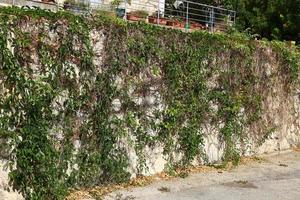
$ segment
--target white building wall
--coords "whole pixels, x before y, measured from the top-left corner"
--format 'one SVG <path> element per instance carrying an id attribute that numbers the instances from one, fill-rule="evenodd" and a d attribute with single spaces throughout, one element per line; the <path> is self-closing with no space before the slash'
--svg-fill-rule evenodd
<path id="1" fill-rule="evenodd" d="M 158 7 L 160 11 L 160 13 L 164 13 L 165 5 L 165 0 L 131 0 L 131 4 L 127 3 L 125 5 L 125 0 L 124 2 L 120 4 L 119 8 L 126 8 L 127 12 L 129 12 L 139 10 L 147 11 L 150 15 L 158 11 Z M 87 0 L 85 1 L 89 1 L 92 7 L 94 8 L 103 9 L 105 10 L 110 9 L 111 6 L 110 6 L 113 1 L 114 0 Z M 63 5 L 63 2 L 67 1 L 65 0 L 55 0 L 61 5 Z"/>

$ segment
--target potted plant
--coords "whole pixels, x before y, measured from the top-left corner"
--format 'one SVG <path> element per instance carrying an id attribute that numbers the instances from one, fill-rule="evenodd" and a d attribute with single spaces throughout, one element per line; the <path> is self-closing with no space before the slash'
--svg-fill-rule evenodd
<path id="1" fill-rule="evenodd" d="M 76 4 L 75 0 L 66 0 L 64 3 L 63 8 L 65 9 L 69 9 L 73 7 L 74 7 L 75 3 Z"/>
<path id="2" fill-rule="evenodd" d="M 133 11 L 127 14 L 127 20 L 134 21 L 146 21 L 146 19 L 148 16 L 148 12 L 146 11 L 140 10 L 136 10 L 138 11 Z"/>
<path id="3" fill-rule="evenodd" d="M 63 9 L 64 8 L 66 10 L 87 10 L 89 6 L 88 2 L 84 2 L 77 0 L 66 0 L 64 3 Z"/>
<path id="4" fill-rule="evenodd" d="M 111 9 L 115 11 L 116 15 L 121 18 L 123 18 L 125 16 L 125 12 L 126 12 L 125 8 L 120 8 L 120 4 L 123 3 L 129 3 L 127 4 L 131 5 L 131 0 L 113 0 L 110 5 L 111 5 Z"/>
<path id="5" fill-rule="evenodd" d="M 115 12 L 102 10 L 98 10 L 94 13 L 96 13 L 96 15 L 104 17 L 114 18 L 117 17 Z"/>
<path id="6" fill-rule="evenodd" d="M 178 28 L 184 28 L 185 26 L 185 21 L 184 23 L 183 19 L 176 17 L 172 17 L 171 19 L 167 21 L 167 26 L 170 26 Z"/>
<path id="7" fill-rule="evenodd" d="M 162 16 L 160 13 L 159 18 L 158 17 L 158 12 L 157 10 L 154 14 L 148 17 L 148 22 L 154 24 L 166 25 L 167 23 L 167 19 Z"/>
<path id="8" fill-rule="evenodd" d="M 205 26 L 200 23 L 192 21 L 190 23 L 190 28 L 193 29 L 200 30 L 205 29 Z"/>
<path id="9" fill-rule="evenodd" d="M 80 1 L 77 3 L 77 7 L 82 10 L 88 10 L 89 6 L 90 6 L 88 1 L 84 2 Z"/>

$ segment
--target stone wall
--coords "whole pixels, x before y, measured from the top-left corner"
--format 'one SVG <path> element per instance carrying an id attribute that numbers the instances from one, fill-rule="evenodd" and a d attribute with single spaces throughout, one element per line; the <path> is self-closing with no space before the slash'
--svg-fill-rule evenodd
<path id="1" fill-rule="evenodd" d="M 21 195 L 16 192 L 8 191 L 7 189 L 9 188 L 8 181 L 8 171 L 6 169 L 5 164 L 5 160 L 3 163 L 0 159 L 0 200 L 21 200 L 23 199 Z"/>
<path id="2" fill-rule="evenodd" d="M 263 99 L 259 120 L 247 127 L 244 131 L 246 140 L 242 144 L 237 143 L 237 147 L 240 151 L 241 155 L 253 155 L 267 153 L 289 149 L 300 144 L 300 92 L 299 83 L 292 86 L 287 86 L 286 79 L 280 72 L 282 63 L 277 52 L 269 46 L 265 46 L 256 41 L 256 48 L 252 60 L 254 63 L 254 72 L 261 81 L 261 83 L 253 86 L 260 91 Z M 117 76 L 113 78 L 114 86 L 119 90 L 126 89 L 131 100 L 136 106 L 145 108 L 147 116 L 154 116 L 155 110 L 164 110 L 167 106 L 162 97 L 164 91 L 161 89 L 167 86 L 162 83 L 164 78 L 160 70 L 158 76 L 153 76 L 150 68 L 146 68 L 130 80 L 131 85 L 129 87 L 127 80 L 127 71 L 124 71 Z M 204 143 L 203 152 L 207 158 L 205 162 L 202 156 L 195 158 L 195 164 L 211 163 L 220 162 L 224 155 L 225 144 L 219 130 L 225 125 L 221 123 L 216 124 L 205 123 L 202 128 L 204 136 Z M 97 27 L 92 29 L 89 33 L 89 37 L 91 41 L 93 50 L 93 63 L 96 69 L 96 74 L 101 74 L 108 66 L 104 65 L 108 50 L 111 46 L 106 46 L 110 42 L 109 34 L 115 27 Z M 42 31 L 48 31 L 47 38 L 44 42 L 51 47 L 57 48 L 57 43 L 66 37 L 67 24 L 63 21 L 59 21 L 59 28 L 54 32 L 41 21 L 30 21 L 20 24 L 20 29 L 34 37 L 38 35 Z M 167 159 L 163 152 L 163 148 L 161 144 L 154 144 L 152 147 L 146 146 L 143 151 L 148 170 L 143 171 L 143 174 L 149 175 L 163 171 L 167 163 Z M 126 141 L 120 141 L 128 153 L 130 166 L 128 170 L 133 178 L 138 172 L 138 156 L 134 146 Z M 43 66 L 40 65 L 37 49 L 33 48 L 29 48 L 26 55 L 30 56 L 30 62 L 28 66 L 31 67 L 33 79 L 38 79 L 42 76 L 40 72 Z M 225 52 L 221 55 L 215 55 L 215 64 L 225 70 L 230 68 L 232 63 L 229 62 L 230 52 Z M 118 97 L 112 101 L 112 107 L 118 119 L 123 119 L 126 112 L 122 111 L 121 108 L 124 102 L 122 98 Z M 51 106 L 59 110 L 69 97 L 68 91 L 62 91 L 57 97 Z M 6 172 L 0 171 L 0 195 L 4 195 L 3 188 L 7 187 L 7 177 Z M 80 75 L 78 67 L 73 62 L 74 70 L 67 75 L 79 82 Z M 80 111 L 78 111 L 76 125 L 80 126 L 85 124 L 86 116 Z M 217 80 L 221 74 L 216 73 L 214 76 L 210 77 L 209 84 L 210 89 L 217 87 Z M 74 146 L 78 151 L 81 147 L 81 142 L 79 138 L 76 134 L 76 128 L 74 128 Z M 135 32 L 134 28 L 130 28 L 133 33 L 129 37 L 134 37 L 147 38 L 147 33 L 142 32 Z M 127 128 L 125 131 L 129 140 L 134 142 L 135 138 Z M 58 141 L 60 136 L 59 124 L 53 129 Z M 155 131 L 149 129 L 145 131 L 150 135 L 157 135 Z M 81 49 L 80 45 L 75 39 L 74 46 L 75 49 Z M 175 153 L 175 158 L 179 160 L 184 155 Z M 144 87 L 144 92 L 137 92 L 142 84 Z M 217 105 L 212 104 L 211 109 L 218 109 Z M 91 74 L 91 81 L 96 78 Z M 184 45 L 184 43 L 177 43 L 174 45 Z M 2 95 L 4 90 L 2 87 L 0 93 Z M 178 32 L 178 38 L 182 34 Z M 121 45 L 125 41 L 119 41 Z M 239 111 L 243 114 L 244 110 Z"/>
<path id="3" fill-rule="evenodd" d="M 256 75 L 266 80 L 263 84 L 255 87 L 261 87 L 261 95 L 264 100 L 261 109 L 261 116 L 259 120 L 245 129 L 246 141 L 240 148 L 242 155 L 247 156 L 286 150 L 300 145 L 300 88 L 298 83 L 291 88 L 287 87 L 285 78 L 278 74 L 282 64 L 276 52 L 269 47 L 261 47 L 258 42 L 256 52 L 253 59 L 255 63 L 255 70 Z M 147 89 L 148 91 L 146 96 L 134 92 L 135 84 L 147 85 L 149 79 L 146 74 L 140 74 L 133 82 L 132 89 L 132 93 L 129 94 L 137 105 L 148 105 L 147 114 L 151 116 L 155 109 L 164 109 L 167 107 L 162 100 L 160 87 L 165 87 L 162 85 L 150 85 Z M 204 124 L 203 131 L 205 136 L 204 141 L 204 152 L 209 163 L 220 162 L 224 154 L 225 143 L 221 140 L 219 131 L 224 124 L 215 125 L 209 124 Z M 167 162 L 163 154 L 163 148 L 158 145 L 154 148 L 146 148 L 144 152 L 146 156 L 149 171 L 143 172 L 149 175 L 163 171 Z M 106 36 L 102 33 L 95 30 L 91 32 L 91 38 L 93 38 L 95 58 L 94 62 L 100 69 L 103 62 Z M 133 148 L 129 145 L 127 150 L 130 156 L 130 161 L 131 165 L 130 170 L 134 177 L 136 172 L 138 157 Z M 114 107 L 115 111 L 119 112 L 122 105 L 122 99 L 115 99 L 112 104 Z M 124 77 L 117 77 L 115 81 L 115 85 L 120 88 L 128 86 L 124 84 Z M 221 62 L 224 68 L 231 68 L 230 64 L 228 60 L 228 55 L 224 54 Z M 211 80 L 211 88 L 217 85 L 216 81 L 218 74 Z M 195 163 L 204 163 L 200 157 Z M 155 134 L 150 129 L 148 134 Z M 121 119 L 123 114 L 118 114 Z M 218 106 L 212 105 L 213 108 Z M 177 155 L 178 158 L 182 155 Z"/>

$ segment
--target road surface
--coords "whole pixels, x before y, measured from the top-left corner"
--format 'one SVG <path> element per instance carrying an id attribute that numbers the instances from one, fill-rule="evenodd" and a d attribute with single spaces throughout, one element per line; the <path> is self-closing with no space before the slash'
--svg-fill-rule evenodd
<path id="1" fill-rule="evenodd" d="M 105 199 L 110 200 L 185 200 L 300 200 L 300 151 L 288 151 L 290 152 L 278 153 L 272 155 L 264 156 L 260 162 L 251 162 L 229 171 L 225 171 L 221 173 L 217 171 L 206 173 L 193 174 L 185 178 L 172 179 L 167 181 L 161 180 L 154 183 L 148 186 L 126 190 L 117 191 L 105 197 Z"/>

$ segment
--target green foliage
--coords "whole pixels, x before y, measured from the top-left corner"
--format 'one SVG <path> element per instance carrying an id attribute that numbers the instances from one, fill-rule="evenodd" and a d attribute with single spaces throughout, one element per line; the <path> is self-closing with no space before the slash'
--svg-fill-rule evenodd
<path id="1" fill-rule="evenodd" d="M 133 11 L 128 14 L 136 16 L 143 18 L 147 18 L 148 14 L 148 12 L 143 10 L 135 10 L 137 11 Z"/>
<path id="2" fill-rule="evenodd" d="M 278 52 L 279 52 L 279 55 L 283 62 L 282 70 L 289 76 L 289 80 L 290 82 L 294 82 L 298 81 L 299 74 L 300 68 L 300 64 L 299 60 L 300 54 L 299 48 L 298 50 L 294 47 L 286 48 L 286 46 L 284 43 L 277 41 L 272 41 L 273 48 Z"/>
<path id="3" fill-rule="evenodd" d="M 72 0 L 67 0 L 63 2 L 64 4 L 64 9 L 72 8 L 87 9 L 89 8 L 89 3 L 88 1 Z"/>
<path id="4" fill-rule="evenodd" d="M 128 170 L 130 159 L 127 150 L 133 147 L 138 157 L 137 173 L 143 173 L 147 169 L 145 149 L 154 148 L 158 145 L 162 146 L 170 169 L 189 166 L 196 159 L 204 159 L 204 126 L 209 124 L 217 129 L 225 145 L 224 162 L 233 161 L 236 165 L 242 152 L 241 146 L 247 138 L 244 128 L 259 119 L 263 97 L 257 84 L 263 85 L 268 81 L 258 75 L 253 57 L 257 43 L 242 34 L 222 35 L 212 34 L 205 32 L 183 33 L 177 30 L 166 29 L 141 23 L 126 23 L 117 19 L 100 16 L 95 16 L 90 19 L 63 12 L 53 13 L 37 9 L 31 10 L 12 8 L 0 8 L 0 75 L 2 83 L 0 106 L 0 135 L 10 146 L 9 153 L 10 175 L 11 185 L 27 199 L 63 199 L 70 187 L 86 187 L 127 181 L 130 177 Z M 296 80 L 299 72 L 299 52 L 294 49 L 292 54 L 281 44 L 274 43 L 274 50 L 283 55 L 282 62 L 286 66 L 291 77 Z M 91 31 L 105 35 L 103 55 L 94 55 Z M 154 103 L 146 99 L 150 96 L 158 98 Z M 102 56 L 101 66 L 93 60 Z M 115 105 L 116 100 L 120 103 L 119 107 Z M 117 83 L 120 78 L 122 83 Z"/>
<path id="5" fill-rule="evenodd" d="M 108 96 L 112 91 L 105 84 L 92 94 L 92 84 L 103 84 L 106 74 L 95 76 L 96 82 L 91 82 L 95 71 L 92 61 L 93 54 L 89 35 L 91 28 L 82 17 L 71 15 L 67 13 L 59 13 L 55 14 L 40 10 L 23 10 L 15 8 L 1 9 L 1 30 L 0 35 L 1 55 L 1 75 L 4 79 L 3 85 L 6 91 L 1 102 L 1 107 L 3 114 L 1 118 L 1 132 L 7 133 L 9 144 L 12 148 L 10 155 L 10 177 L 14 189 L 22 193 L 26 199 L 62 199 L 67 193 L 67 187 L 72 186 L 91 185 L 128 180 L 128 175 L 125 171 L 127 160 L 123 150 L 115 147 L 118 135 L 113 133 L 107 118 L 109 99 L 96 99 L 99 104 L 88 107 L 95 95 L 99 96 L 105 89 Z M 20 27 L 22 21 L 28 16 L 38 19 L 42 18 L 51 23 L 50 30 L 56 34 L 61 27 L 66 28 L 65 34 L 57 37 L 65 38 L 56 44 L 50 44 L 45 41 L 50 40 L 44 25 L 39 29 L 37 34 L 31 35 Z M 36 78 L 29 66 L 33 64 L 29 52 L 36 48 L 40 69 Z M 78 113 L 89 112 L 91 122 L 87 122 L 87 127 L 77 127 Z M 75 132 L 82 132 L 77 129 L 83 129 L 81 137 L 82 147 L 75 157 L 74 152 Z M 61 94 L 67 91 L 68 99 L 63 102 L 58 102 L 57 97 Z M 76 67 L 79 71 L 79 80 L 76 79 Z M 88 135 L 88 131 L 94 132 L 93 138 Z M 74 44 L 79 44 L 80 48 L 75 49 Z M 68 20 L 66 24 L 59 20 Z M 36 26 L 31 26 L 33 33 Z M 66 172 L 71 169 L 71 174 Z M 61 135 L 60 140 L 57 135 Z"/>
<path id="6" fill-rule="evenodd" d="M 201 0 L 201 3 L 204 3 L 212 5 L 219 6 L 235 10 L 237 11 L 237 23 L 236 25 L 240 31 L 248 30 L 253 34 L 257 34 L 264 38 L 282 40 L 287 40 L 300 41 L 300 0 L 274 0 L 270 1 L 252 0 L 251 1 L 247 0 Z M 198 0 L 193 0 L 198 3 Z"/>

